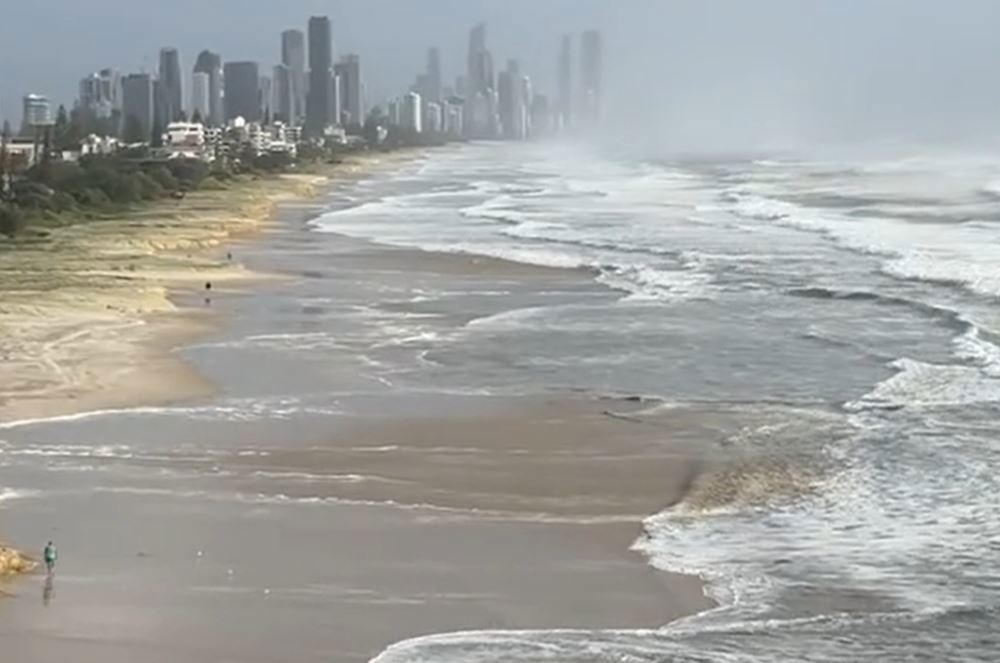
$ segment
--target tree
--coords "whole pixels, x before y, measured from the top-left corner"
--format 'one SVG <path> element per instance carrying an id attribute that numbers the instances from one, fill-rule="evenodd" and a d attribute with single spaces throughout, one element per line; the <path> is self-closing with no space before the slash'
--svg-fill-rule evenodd
<path id="1" fill-rule="evenodd" d="M 66 110 L 65 106 L 60 105 L 58 112 L 56 122 L 53 129 L 54 148 L 58 151 L 78 149 L 84 133 L 83 121 L 80 110 L 75 109 L 70 115 Z"/>
<path id="2" fill-rule="evenodd" d="M 11 128 L 9 122 L 5 120 L 0 135 L 0 201 L 6 200 L 9 196 L 10 190 L 10 171 L 8 151 L 7 147 L 11 136 Z"/>
<path id="3" fill-rule="evenodd" d="M 191 118 L 191 122 L 197 124 L 205 124 L 201 113 L 199 109 L 196 109 L 193 114 Z"/>

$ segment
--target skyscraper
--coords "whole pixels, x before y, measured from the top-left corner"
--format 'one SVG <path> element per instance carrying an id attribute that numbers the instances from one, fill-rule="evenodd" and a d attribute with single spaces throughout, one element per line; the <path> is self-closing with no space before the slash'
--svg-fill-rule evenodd
<path id="1" fill-rule="evenodd" d="M 470 34 L 468 57 L 467 87 L 467 95 L 471 97 L 479 92 L 483 92 L 489 87 L 486 83 L 486 73 L 483 69 L 483 55 L 486 50 L 486 26 L 483 22 L 474 27 Z"/>
<path id="2" fill-rule="evenodd" d="M 440 54 L 438 48 L 430 48 L 428 52 L 426 76 L 427 76 L 427 94 L 429 98 L 424 100 L 436 102 L 441 100 L 442 96 L 442 80 Z"/>
<path id="3" fill-rule="evenodd" d="M 208 123 L 211 115 L 210 97 L 211 83 L 211 79 L 208 73 L 200 72 L 196 72 L 192 75 L 191 96 L 191 105 L 190 112 L 192 121 L 197 118 L 204 123 Z"/>
<path id="4" fill-rule="evenodd" d="M 272 79 L 265 75 L 260 75 L 258 81 L 258 86 L 257 90 L 258 94 L 257 100 L 259 121 L 263 123 L 269 123 L 272 121 L 274 112 L 273 107 L 274 95 L 272 85 Z"/>
<path id="5" fill-rule="evenodd" d="M 79 87 L 79 109 L 89 118 L 110 118 L 115 110 L 120 110 L 121 104 L 121 83 L 119 73 L 111 69 L 105 69 L 81 79 Z"/>
<path id="6" fill-rule="evenodd" d="M 348 120 L 347 124 L 360 124 L 364 122 L 364 109 L 362 105 L 361 76 L 359 55 L 351 54 L 343 58 L 335 67 L 335 72 L 339 78 L 340 105 Z"/>
<path id="7" fill-rule="evenodd" d="M 161 102 L 160 117 L 166 123 L 177 120 L 183 111 L 183 102 L 182 79 L 178 50 L 171 48 L 164 48 L 160 50 L 159 63 L 159 79 L 161 87 Z"/>
<path id="8" fill-rule="evenodd" d="M 332 42 L 330 21 L 328 17 L 312 17 L 309 21 L 308 31 L 309 35 L 309 85 L 306 126 L 311 135 L 320 135 L 329 124 L 335 120 L 333 102 Z"/>
<path id="9" fill-rule="evenodd" d="M 148 74 L 129 74 L 122 79 L 122 110 L 124 121 L 123 138 L 127 141 L 148 142 L 151 138 L 154 120 L 154 87 L 152 77 Z"/>
<path id="10" fill-rule="evenodd" d="M 530 102 L 532 91 L 530 79 L 520 73 L 520 66 L 517 60 L 510 60 L 507 69 L 499 75 L 497 87 L 501 130 L 503 137 L 509 140 L 522 140 L 526 138 L 528 133 L 528 118 L 527 107 Z"/>
<path id="11" fill-rule="evenodd" d="M 509 69 L 500 73 L 498 79 L 497 90 L 499 98 L 499 108 L 502 132 L 504 138 L 511 140 L 516 139 L 515 124 L 515 119 L 517 103 L 516 87 L 514 75 Z"/>
<path id="12" fill-rule="evenodd" d="M 306 112 L 305 36 L 301 30 L 286 30 L 282 35 L 282 64 L 288 68 L 289 72 L 290 92 L 292 103 L 291 113 L 287 120 L 290 124 L 299 125 L 304 120 Z"/>
<path id="13" fill-rule="evenodd" d="M 581 68 L 580 73 L 582 110 L 584 118 L 588 123 L 595 123 L 600 120 L 602 109 L 602 69 L 603 65 L 602 38 L 600 33 L 594 29 L 583 33 L 581 41 Z"/>
<path id="14" fill-rule="evenodd" d="M 423 129 L 422 124 L 422 101 L 420 95 L 415 92 L 410 92 L 402 98 L 401 119 L 401 126 L 416 133 L 421 133 Z"/>
<path id="15" fill-rule="evenodd" d="M 205 118 L 208 124 L 212 126 L 220 126 L 225 122 L 224 99 L 223 69 L 221 56 L 205 49 L 198 55 L 194 71 L 208 75 L 209 79 L 208 103 L 209 111 Z"/>
<path id="16" fill-rule="evenodd" d="M 282 64 L 274 66 L 272 81 L 272 89 L 273 93 L 272 110 L 274 118 L 290 124 L 294 123 L 294 103 L 292 89 L 292 82 L 291 69 L 286 65 Z"/>
<path id="17" fill-rule="evenodd" d="M 571 35 L 564 35 L 562 41 L 558 64 L 558 106 L 556 110 L 559 124 L 564 127 L 570 126 L 572 122 L 573 108 L 572 98 L 573 92 L 572 39 Z"/>
<path id="18" fill-rule="evenodd" d="M 224 65 L 225 97 L 225 114 L 226 120 L 232 120 L 238 117 L 242 117 L 249 122 L 257 122 L 261 120 L 260 87 L 260 77 L 258 64 L 254 62 L 229 62 Z"/>

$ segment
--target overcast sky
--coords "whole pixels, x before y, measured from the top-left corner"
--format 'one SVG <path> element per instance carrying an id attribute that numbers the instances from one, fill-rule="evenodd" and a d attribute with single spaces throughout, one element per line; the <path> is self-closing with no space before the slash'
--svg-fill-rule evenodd
<path id="1" fill-rule="evenodd" d="M 304 26 L 310 14 L 330 14 L 338 53 L 359 52 L 373 103 L 405 90 L 421 66 L 427 46 L 440 46 L 449 80 L 463 67 L 468 29 L 479 19 L 490 23 L 489 43 L 499 64 L 516 55 L 541 88 L 552 88 L 559 34 L 598 26 L 606 35 L 607 110 L 636 136 L 639 127 L 650 142 L 691 146 L 789 145 L 828 141 L 994 141 L 1000 134 L 1000 0 L 287 0 L 49 0 L 4 3 L 0 49 L 0 113 L 14 121 L 20 120 L 20 97 L 31 90 L 70 103 L 80 76 L 109 65 L 127 72 L 155 66 L 159 46 L 179 47 L 186 72 L 202 47 L 220 51 L 226 59 L 255 59 L 268 66 L 277 60 L 281 29 Z"/>

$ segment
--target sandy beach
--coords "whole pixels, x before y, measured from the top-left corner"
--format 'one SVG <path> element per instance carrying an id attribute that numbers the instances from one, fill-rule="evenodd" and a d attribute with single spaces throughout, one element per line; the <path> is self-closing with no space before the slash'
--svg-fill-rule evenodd
<path id="1" fill-rule="evenodd" d="M 27 287 L 4 297 L 5 322 L 20 335 L 5 340 L 3 421 L 57 418 L 0 429 L 0 457 L 17 479 L 2 515 L 3 532 L 20 544 L 56 538 L 64 551 L 55 583 L 32 577 L 6 587 L 16 596 L 0 605 L 0 638 L 15 660 L 141 661 L 368 661 L 391 644 L 413 637 L 466 630 L 652 628 L 710 607 L 699 579 L 657 571 L 633 548 L 646 517 L 683 498 L 706 465 L 695 443 L 708 432 L 697 413 L 643 421 L 632 416 L 651 404 L 592 394 L 556 393 L 542 398 L 447 392 L 416 394 L 368 371 L 387 360 L 353 345 L 360 336 L 346 313 L 371 308 L 458 329 L 488 312 L 481 303 L 431 315 L 419 297 L 408 303 L 397 296 L 439 286 L 486 294 L 501 287 L 519 302 L 549 292 L 605 297 L 585 272 L 531 266 L 488 258 L 404 250 L 310 232 L 304 222 L 312 212 L 299 195 L 317 179 L 277 181 L 238 200 L 191 196 L 182 212 L 151 211 L 143 230 L 123 242 L 120 227 L 67 231 L 66 246 L 87 257 L 58 278 L 86 281 L 74 290 L 54 285 L 44 297 Z M 409 352 L 415 338 L 400 330 L 400 340 L 375 343 L 378 352 Z M 210 307 L 203 306 L 201 287 L 206 279 L 218 284 Z M 337 341 L 312 346 L 320 328 Z M 337 204 L 337 185 L 319 203 Z M 390 332 L 375 316 L 374 333 Z M 74 413 L 119 410 L 81 418 Z M 418 367 L 404 375 L 421 379 Z"/>

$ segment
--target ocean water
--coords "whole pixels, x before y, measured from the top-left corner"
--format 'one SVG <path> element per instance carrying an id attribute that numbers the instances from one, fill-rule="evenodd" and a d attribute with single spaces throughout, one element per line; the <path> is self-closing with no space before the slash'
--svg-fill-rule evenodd
<path id="1" fill-rule="evenodd" d="M 354 190 L 352 204 L 315 220 L 315 230 L 424 250 L 479 255 L 585 273 L 608 294 L 554 292 L 521 309 L 473 319 L 446 338 L 412 336 L 424 363 L 413 379 L 442 385 L 483 376 L 477 386 L 493 394 L 569 389 L 650 396 L 659 402 L 642 415 L 652 420 L 680 409 L 721 408 L 743 422 L 737 433 L 705 443 L 749 461 L 701 480 L 682 503 L 650 517 L 637 547 L 658 568 L 702 575 L 719 608 L 652 631 L 504 631 L 443 634 L 400 643 L 376 658 L 381 663 L 523 661 L 992 661 L 1000 657 L 1000 485 L 998 481 L 1000 388 L 1000 160 L 954 156 L 883 161 L 723 160 L 692 162 L 641 161 L 548 145 L 523 147 L 472 146 L 418 162 L 398 181 L 362 181 Z M 428 302 L 450 296 L 429 291 Z"/>
<path id="2" fill-rule="evenodd" d="M 222 390 L 213 402 L 90 413 L 52 420 L 0 423 L 0 507 L 28 521 L 49 519 L 56 505 L 110 496 L 181 502 L 200 514 L 206 504 L 274 505 L 321 520 L 318 509 L 377 505 L 433 512 L 452 509 L 375 473 L 338 471 L 340 455 L 413 453 L 392 445 L 330 450 L 325 434 L 358 417 L 409 416 L 499 397 L 643 395 L 650 400 L 639 416 L 653 425 L 682 413 L 726 424 L 702 442 L 706 456 L 729 461 L 696 482 L 682 503 L 649 516 L 636 546 L 656 568 L 699 574 L 719 608 L 652 630 L 482 631 L 438 634 L 398 643 L 374 659 L 382 663 L 565 661 L 992 661 L 1000 659 L 1000 488 L 995 471 L 1000 458 L 1000 159 L 942 156 L 889 160 L 646 160 L 561 145 L 473 145 L 435 152 L 392 175 L 345 183 L 306 229 L 286 229 L 259 248 L 264 266 L 293 276 L 281 283 L 217 301 L 239 312 L 233 327 L 182 352 Z M 414 249 L 464 257 L 454 269 L 435 256 L 433 271 L 414 257 Z M 514 261 L 518 267 L 468 267 L 468 255 Z M 310 609 L 297 625 L 310 630 L 327 613 Z M 371 243 L 404 249 L 389 257 L 369 248 Z M 543 522 L 551 514 L 493 514 Z M 585 518 L 615 517 L 596 510 Z"/>

